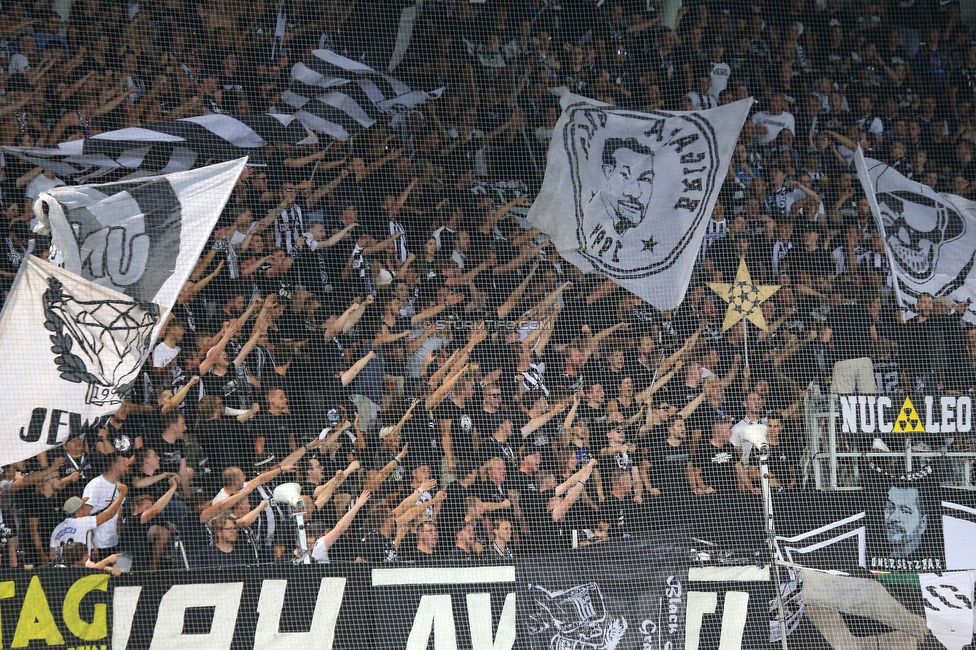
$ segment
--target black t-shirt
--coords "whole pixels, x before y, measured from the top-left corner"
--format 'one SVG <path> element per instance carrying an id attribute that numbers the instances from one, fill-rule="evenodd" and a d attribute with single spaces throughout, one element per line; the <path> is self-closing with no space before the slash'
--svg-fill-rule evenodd
<path id="1" fill-rule="evenodd" d="M 183 439 L 178 439 L 171 443 L 166 441 L 161 436 L 156 435 L 147 438 L 144 442 L 145 447 L 155 450 L 160 458 L 160 472 L 178 472 L 182 461 L 186 458 L 185 444 Z"/>
<path id="2" fill-rule="evenodd" d="M 671 497 L 687 495 L 691 490 L 687 480 L 687 465 L 691 461 L 690 446 L 686 440 L 676 447 L 669 444 L 666 439 L 661 439 L 649 445 L 647 449 L 646 456 L 651 465 L 652 471 L 652 485 L 662 491 L 662 496 Z"/>
<path id="3" fill-rule="evenodd" d="M 20 492 L 25 517 L 29 520 L 34 518 L 38 519 L 38 529 L 42 544 L 42 549 L 47 552 L 49 542 L 54 528 L 64 520 L 64 515 L 61 508 L 66 498 L 63 493 L 56 493 L 49 498 L 34 490 Z M 24 542 L 23 538 L 27 536 L 22 534 L 21 547 L 32 548 L 33 544 Z"/>
<path id="4" fill-rule="evenodd" d="M 722 448 L 717 448 L 704 438 L 699 444 L 697 451 L 694 456 L 693 463 L 695 468 L 701 470 L 701 477 L 704 484 L 713 488 L 720 494 L 731 494 L 735 493 L 737 486 L 735 467 L 737 460 L 737 453 L 735 447 L 730 443 L 726 443 Z"/>
<path id="5" fill-rule="evenodd" d="M 871 340 L 870 331 L 871 317 L 864 306 L 855 302 L 848 302 L 832 309 L 828 315 L 826 324 L 831 330 L 831 342 L 834 353 L 834 360 L 838 361 L 865 357 L 870 355 L 870 348 Z"/>
<path id="6" fill-rule="evenodd" d="M 215 420 L 204 421 L 197 427 L 196 438 L 202 452 L 197 462 L 200 469 L 219 478 L 222 471 L 228 467 L 249 463 L 253 455 L 253 433 L 249 425 L 243 425 L 234 418 L 221 417 Z"/>
<path id="7" fill-rule="evenodd" d="M 476 460 L 474 445 L 474 427 L 472 413 L 466 408 L 460 408 L 451 400 L 446 400 L 436 410 L 434 415 L 438 422 L 438 428 L 441 420 L 451 420 L 451 426 L 450 433 L 454 457 L 457 464 L 459 475 L 465 475 L 475 468 Z"/>
<path id="8" fill-rule="evenodd" d="M 362 556 L 367 562 L 376 563 L 394 562 L 398 561 L 398 551 L 391 540 L 375 530 L 369 533 L 363 541 L 362 546 Z"/>
<path id="9" fill-rule="evenodd" d="M 494 436 L 490 436 L 482 442 L 479 450 L 480 460 L 480 464 L 483 465 L 493 458 L 500 458 L 505 461 L 506 470 L 509 475 L 518 470 L 519 462 L 517 447 L 512 444 L 513 438 L 511 437 L 504 443 L 499 442 Z"/>
<path id="10" fill-rule="evenodd" d="M 148 532 L 152 522 L 142 523 L 140 515 L 129 515 L 122 520 L 119 533 L 120 543 L 120 549 L 132 558 L 132 571 L 147 571 L 150 557 L 150 544 L 148 538 Z"/>
<path id="11" fill-rule="evenodd" d="M 424 416 L 427 412 L 418 410 L 405 424 L 402 430 L 402 435 L 405 442 L 409 443 L 409 451 L 406 460 L 408 465 L 415 466 L 422 464 L 428 464 L 433 474 L 439 473 L 441 459 L 443 455 L 440 430 L 436 419 Z"/>
<path id="12" fill-rule="evenodd" d="M 295 433 L 295 419 L 289 414 L 274 415 L 268 412 L 259 413 L 253 420 L 256 436 L 263 436 L 265 440 L 264 452 L 274 454 L 275 460 L 279 462 L 291 453 L 290 440 L 291 434 Z"/>
<path id="13" fill-rule="evenodd" d="M 226 407 L 238 409 L 248 409 L 254 401 L 253 389 L 248 380 L 247 366 L 243 363 L 239 368 L 231 364 L 223 376 L 216 375 L 212 370 L 201 377 L 205 394 L 220 397 Z"/>
<path id="14" fill-rule="evenodd" d="M 617 451 L 605 455 L 601 452 L 598 457 L 600 474 L 603 484 L 604 494 L 608 494 L 612 488 L 614 474 L 619 470 L 628 472 L 639 464 L 638 452 L 634 451 Z"/>
<path id="15" fill-rule="evenodd" d="M 637 533 L 638 529 L 641 525 L 641 518 L 640 507 L 629 497 L 622 500 L 613 495 L 608 493 L 604 502 L 600 503 L 600 521 L 610 524 L 607 534 L 611 537 L 620 537 L 631 536 Z"/>
<path id="16" fill-rule="evenodd" d="M 777 445 L 770 445 L 770 451 L 768 464 L 771 476 L 778 480 L 783 488 L 788 488 L 794 477 L 789 470 L 798 466 L 802 450 L 796 440 L 792 438 L 788 438 Z"/>

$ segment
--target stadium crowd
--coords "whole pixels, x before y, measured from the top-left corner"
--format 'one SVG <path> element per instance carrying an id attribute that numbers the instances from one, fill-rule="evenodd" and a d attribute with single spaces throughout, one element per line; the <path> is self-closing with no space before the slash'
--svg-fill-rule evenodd
<path id="1" fill-rule="evenodd" d="M 244 564 L 294 556 L 295 517 L 270 496 L 280 482 L 301 483 L 313 559 L 378 562 L 515 557 L 684 523 L 743 544 L 736 522 L 760 512 L 755 454 L 740 437 L 746 424 L 769 423 L 773 488 L 802 489 L 802 397 L 819 392 L 970 392 L 976 384 L 976 331 L 960 322 L 964 306 L 923 296 L 910 320 L 896 310 L 884 248 L 850 162 L 857 146 L 931 188 L 976 196 L 976 41 L 954 2 L 686 1 L 673 27 L 660 1 L 469 2 L 436 0 L 424 3 L 396 73 L 416 87 L 445 88 L 442 98 L 330 147 L 267 147 L 268 166 L 246 168 L 129 401 L 99 431 L 75 432 L 63 448 L 6 469 L 2 489 L 8 565 L 60 563 L 141 570 L 170 567 L 178 539 L 191 566 Z M 284 39 L 270 58 L 277 3 L 165 0 L 147 2 L 12 0 L 0 14 L 3 100 L 0 109 L 0 144 L 35 146 L 183 116 L 280 108 L 291 65 L 323 46 L 380 69 L 395 50 L 400 2 L 290 2 Z M 580 274 L 521 219 L 540 185 L 559 105 L 547 89 L 555 86 L 636 110 L 699 110 L 753 95 L 758 103 L 741 134 L 685 302 L 664 314 L 603 277 Z M 9 155 L 2 170 L 3 241 L 0 269 L 7 290 L 31 239 L 42 256 L 46 244 L 30 230 L 33 198 L 62 180 Z M 721 330 L 725 305 L 705 284 L 732 281 L 743 256 L 756 282 L 783 286 L 762 308 L 770 331 Z"/>

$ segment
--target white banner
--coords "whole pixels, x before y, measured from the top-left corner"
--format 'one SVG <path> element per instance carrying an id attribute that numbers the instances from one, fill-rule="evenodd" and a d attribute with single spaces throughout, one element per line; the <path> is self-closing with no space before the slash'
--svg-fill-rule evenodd
<path id="1" fill-rule="evenodd" d="M 39 221 L 38 232 L 50 231 L 52 237 L 51 262 L 100 285 L 118 291 L 138 300 L 157 302 L 163 313 L 172 308 L 209 238 L 247 160 L 242 159 L 177 173 L 95 185 L 58 187 L 41 194 L 35 204 L 35 214 Z"/>
<path id="2" fill-rule="evenodd" d="M 862 186 L 872 210 L 880 235 L 883 239 L 895 279 L 895 289 L 902 307 L 913 308 L 920 293 L 929 293 L 935 297 L 950 296 L 955 302 L 971 302 L 964 319 L 976 323 L 976 277 L 973 266 L 976 261 L 976 203 L 955 195 L 940 193 L 907 178 L 886 164 L 864 156 L 859 148 L 855 156 L 855 163 Z"/>
<path id="3" fill-rule="evenodd" d="M 562 256 L 585 272 L 599 271 L 663 311 L 676 308 L 684 297 L 705 230 L 728 169 L 734 146 L 752 103 L 751 98 L 703 112 L 639 112 L 606 105 L 560 89 L 563 112 L 550 145 L 544 184 L 527 217 L 529 223 L 547 233 Z"/>
<path id="4" fill-rule="evenodd" d="M 128 388 L 135 380 L 150 350 L 153 330 L 159 320 L 158 306 L 100 286 L 33 256 L 27 256 L 16 278 L 0 318 L 0 358 L 4 359 L 5 372 L 0 374 L 0 432 L 4 441 L 0 448 L 0 466 L 29 458 L 65 441 L 72 431 L 78 432 L 117 410 Z"/>
<path id="5" fill-rule="evenodd" d="M 919 574 L 920 587 L 924 601 L 927 624 L 935 637 L 949 650 L 961 650 L 972 642 L 974 627 L 974 571 L 962 571 L 937 574 Z"/>

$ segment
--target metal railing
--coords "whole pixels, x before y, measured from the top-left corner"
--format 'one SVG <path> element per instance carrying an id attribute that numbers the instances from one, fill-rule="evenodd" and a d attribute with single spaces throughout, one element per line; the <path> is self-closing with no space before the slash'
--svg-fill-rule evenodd
<path id="1" fill-rule="evenodd" d="M 864 434 L 842 432 L 839 425 L 842 416 L 837 393 L 806 396 L 804 406 L 804 420 L 807 448 L 804 472 L 804 488 L 812 480 L 816 490 L 861 490 L 858 460 L 866 458 L 904 459 L 905 472 L 911 472 L 917 459 L 944 459 L 943 468 L 948 479 L 943 482 L 944 487 L 968 490 L 976 490 L 972 480 L 973 465 L 976 460 L 976 451 L 952 451 L 953 447 L 917 451 L 913 449 L 910 438 L 905 438 L 904 450 L 886 452 L 873 450 L 871 436 Z"/>

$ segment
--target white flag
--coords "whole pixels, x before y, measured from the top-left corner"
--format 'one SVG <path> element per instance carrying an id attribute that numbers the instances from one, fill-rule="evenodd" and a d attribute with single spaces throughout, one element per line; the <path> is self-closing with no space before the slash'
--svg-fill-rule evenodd
<path id="1" fill-rule="evenodd" d="M 547 233 L 561 255 L 584 272 L 599 271 L 661 310 L 675 309 L 684 297 L 711 213 L 727 174 L 734 146 L 752 103 L 751 98 L 706 111 L 688 112 L 655 111 L 647 113 L 614 107 L 561 90 L 562 113 L 550 145 L 544 184 L 527 216 L 529 223 Z"/>
<path id="2" fill-rule="evenodd" d="M 855 163 L 862 186 L 869 203 L 891 264 L 897 296 L 902 307 L 913 307 L 919 294 L 928 293 L 935 297 L 949 296 L 957 302 L 971 301 L 970 309 L 976 308 L 976 276 L 973 271 L 976 254 L 976 203 L 955 195 L 938 193 L 927 186 L 910 180 L 886 164 L 864 156 L 859 148 L 855 155 Z M 976 322 L 976 314 L 970 311 L 964 317 L 971 322 Z"/>
<path id="3" fill-rule="evenodd" d="M 159 309 L 155 304 L 138 300 L 98 285 L 34 256 L 27 256 L 16 278 L 0 317 L 0 358 L 4 358 L 6 371 L 0 374 L 0 419 L 4 441 L 0 446 L 0 464 L 4 465 L 26 459 L 65 441 L 71 432 L 81 432 L 104 416 L 114 413 L 137 376 L 150 350 L 153 330 L 159 320 Z"/>
<path id="4" fill-rule="evenodd" d="M 41 194 L 35 204 L 35 213 L 40 223 L 37 232 L 49 230 L 52 237 L 51 262 L 98 284 L 125 294 L 137 300 L 158 303 L 163 313 L 172 308 L 210 236 L 247 160 L 243 158 L 189 171 L 96 185 L 58 187 Z"/>

